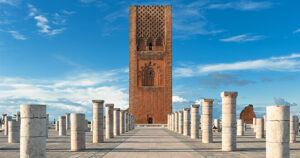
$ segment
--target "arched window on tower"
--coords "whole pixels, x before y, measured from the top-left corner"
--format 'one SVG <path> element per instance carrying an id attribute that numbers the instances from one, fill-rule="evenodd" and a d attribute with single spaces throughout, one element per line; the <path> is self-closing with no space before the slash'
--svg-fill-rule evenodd
<path id="1" fill-rule="evenodd" d="M 152 51 L 153 49 L 153 39 L 151 37 L 147 39 L 147 43 L 148 51 Z"/>
<path id="2" fill-rule="evenodd" d="M 152 51 L 152 43 L 150 41 L 149 46 L 149 51 Z"/>
<path id="3" fill-rule="evenodd" d="M 154 86 L 154 81 L 155 73 L 152 67 L 148 66 L 146 67 L 145 68 L 143 73 L 143 77 L 142 84 L 144 86 Z"/>

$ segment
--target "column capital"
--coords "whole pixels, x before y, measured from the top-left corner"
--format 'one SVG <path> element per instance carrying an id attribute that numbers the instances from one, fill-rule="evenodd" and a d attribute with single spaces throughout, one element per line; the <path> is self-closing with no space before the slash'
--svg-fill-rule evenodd
<path id="1" fill-rule="evenodd" d="M 185 108 L 182 110 L 186 111 L 190 111 L 190 108 Z"/>
<path id="2" fill-rule="evenodd" d="M 199 108 L 200 106 L 200 104 L 194 104 L 190 107 L 195 108 Z"/>
<path id="3" fill-rule="evenodd" d="M 120 111 L 120 108 L 114 108 L 115 111 Z"/>
<path id="4" fill-rule="evenodd" d="M 227 97 L 236 98 L 238 96 L 238 92 L 229 91 L 225 91 L 221 93 L 221 97 L 224 98 L 222 97 Z"/>
<path id="5" fill-rule="evenodd" d="M 114 107 L 114 104 L 105 104 L 105 107 Z"/>
<path id="6" fill-rule="evenodd" d="M 93 103 L 104 103 L 104 100 L 92 100 Z"/>
<path id="7" fill-rule="evenodd" d="M 203 102 L 209 102 L 210 103 L 214 101 L 214 99 L 203 99 L 201 100 L 203 104 Z"/>

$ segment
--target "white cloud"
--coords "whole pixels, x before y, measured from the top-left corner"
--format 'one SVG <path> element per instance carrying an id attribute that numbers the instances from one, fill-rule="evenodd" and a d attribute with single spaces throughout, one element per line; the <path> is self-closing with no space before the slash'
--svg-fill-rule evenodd
<path id="1" fill-rule="evenodd" d="M 116 108 L 117 107 L 124 109 L 128 108 L 128 89 L 117 83 L 123 82 L 125 77 L 127 80 L 128 74 L 124 69 L 117 69 L 119 70 L 114 70 L 102 72 L 81 73 L 76 75 L 72 74 L 72 76 L 67 76 L 61 79 L 56 79 L 52 80 L 48 79 L 44 80 L 40 79 L 29 79 L 5 77 L 0 77 L 0 107 L 4 107 L 7 106 L 7 108 L 2 108 L 2 112 L 11 114 L 17 112 L 20 104 L 26 104 L 35 103 L 46 104 L 48 112 L 55 117 L 63 114 L 67 112 L 82 112 L 90 115 L 92 110 L 92 105 L 91 100 L 96 99 L 101 99 L 105 100 L 105 103 L 114 103 Z"/>
<path id="2" fill-rule="evenodd" d="M 218 64 L 202 65 L 198 65 L 182 67 L 175 68 L 174 73 L 175 77 L 190 77 L 195 76 L 202 75 L 213 72 L 234 71 L 248 70 L 267 71 L 290 71 L 288 72 L 300 71 L 300 54 L 292 54 L 288 56 L 275 57 L 271 57 L 266 59 L 262 59 L 245 61 L 240 61 L 232 63 L 222 63 Z"/>
<path id="3" fill-rule="evenodd" d="M 199 99 L 195 101 L 195 104 L 201 104 L 201 99 Z"/>
<path id="4" fill-rule="evenodd" d="M 242 35 L 232 36 L 234 37 L 229 37 L 224 39 L 220 39 L 220 41 L 225 42 L 246 42 L 260 40 L 264 38 L 264 36 L 259 35 L 243 34 Z"/>
<path id="5" fill-rule="evenodd" d="M 37 23 L 36 22 L 37 27 L 41 28 L 40 29 L 39 32 L 44 33 L 50 36 L 53 36 L 61 33 L 66 29 L 64 28 L 54 29 L 50 26 L 48 18 L 43 15 L 38 13 L 38 9 L 33 6 L 34 5 L 29 4 L 28 7 L 30 11 L 29 16 L 34 18 L 35 19 Z M 61 24 L 61 23 L 65 23 L 65 19 L 61 18 L 62 17 L 56 17 L 60 15 L 58 14 L 54 14 L 55 19 L 57 20 L 51 23 L 57 24 Z M 59 19 L 59 23 L 58 22 L 58 21 Z M 57 18 L 59 18 L 58 20 Z"/>
<path id="6" fill-rule="evenodd" d="M 175 102 L 186 102 L 189 101 L 179 96 L 172 96 L 172 101 Z"/>
<path id="7" fill-rule="evenodd" d="M 19 0 L 0 0 L 0 5 L 1 3 L 4 4 L 15 6 L 19 4 Z"/>
<path id="8" fill-rule="evenodd" d="M 218 4 L 212 4 L 207 7 L 207 8 L 212 9 L 234 9 L 247 11 L 263 9 L 271 8 L 273 4 L 270 2 L 265 1 L 255 2 L 248 0 L 244 0 L 237 2 L 233 2 Z"/>
<path id="9" fill-rule="evenodd" d="M 299 33 L 300 31 L 300 29 L 296 29 L 293 33 Z"/>
<path id="10" fill-rule="evenodd" d="M 20 40 L 26 40 L 27 38 L 23 35 L 16 31 L 10 30 L 12 31 L 7 31 L 10 33 L 13 38 Z"/>
<path id="11" fill-rule="evenodd" d="M 295 103 L 291 103 L 280 97 L 275 97 L 274 100 L 275 104 L 278 105 L 285 105 L 293 107 L 291 106 L 297 106 L 297 104 Z"/>

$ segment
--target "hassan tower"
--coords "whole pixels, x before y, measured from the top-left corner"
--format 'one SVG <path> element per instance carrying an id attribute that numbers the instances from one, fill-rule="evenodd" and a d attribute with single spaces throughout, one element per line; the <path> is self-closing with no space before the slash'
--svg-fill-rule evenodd
<path id="1" fill-rule="evenodd" d="M 129 65 L 129 111 L 135 115 L 135 123 L 140 124 L 167 124 L 167 115 L 172 112 L 172 6 L 158 6 L 148 5 L 146 6 L 130 6 L 129 17 L 130 22 L 129 43 Z"/>

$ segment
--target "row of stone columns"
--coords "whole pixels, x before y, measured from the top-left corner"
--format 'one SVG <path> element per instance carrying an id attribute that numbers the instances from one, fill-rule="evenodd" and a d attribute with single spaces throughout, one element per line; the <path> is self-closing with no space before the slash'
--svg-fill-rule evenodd
<path id="1" fill-rule="evenodd" d="M 20 158 L 37 157 L 41 158 L 46 157 L 46 140 L 47 136 L 48 126 L 47 120 L 49 116 L 46 113 L 46 105 L 25 104 L 20 106 L 21 116 L 21 120 L 20 122 L 15 121 L 9 121 L 11 117 L 6 117 L 6 122 L 7 127 L 5 127 L 8 134 L 8 139 L 9 143 L 18 143 L 20 139 Z M 85 149 L 85 136 L 87 121 L 85 118 L 85 114 L 81 113 L 73 113 L 71 114 L 67 113 L 66 116 L 59 116 L 59 121 L 56 122 L 56 128 L 59 132 L 59 135 L 62 136 L 66 135 L 66 132 L 69 126 L 70 127 L 71 139 L 71 151 L 79 151 Z M 128 113 L 117 108 L 113 110 L 113 104 L 106 104 L 106 115 L 107 119 L 106 124 L 108 135 L 111 139 L 112 134 L 116 136 L 122 134 L 120 133 L 125 133 L 126 129 L 130 130 L 134 129 L 134 119 L 133 115 Z M 103 109 L 103 101 L 93 100 L 93 143 L 99 143 L 104 142 Z M 67 125 L 69 121 L 71 124 Z M 21 122 L 21 129 L 20 127 L 20 123 Z"/>
<path id="2" fill-rule="evenodd" d="M 199 104 L 195 104 L 190 107 L 192 108 L 187 108 L 183 109 L 183 111 L 174 112 L 174 113 L 168 115 L 168 129 L 177 133 L 182 134 L 185 136 L 189 136 L 193 139 L 199 138 L 199 122 L 200 124 L 199 109 L 200 105 Z M 203 99 L 202 102 L 203 107 L 202 112 L 202 142 L 205 143 L 211 143 L 213 139 L 212 138 L 212 115 L 213 99 Z"/>
<path id="3" fill-rule="evenodd" d="M 236 102 L 237 92 L 221 92 L 222 102 L 222 151 L 232 151 L 236 149 L 237 122 L 236 121 Z M 168 126 L 169 130 L 188 136 L 190 133 L 190 137 L 193 139 L 199 138 L 199 122 L 200 124 L 199 110 L 200 104 L 195 104 L 191 106 L 191 110 L 185 107 L 182 117 L 182 111 L 172 113 L 168 115 L 168 121 L 169 125 Z M 212 115 L 213 113 L 213 99 L 202 99 L 202 112 L 201 116 L 202 140 L 203 143 L 212 143 L 213 141 L 212 127 L 213 123 Z M 214 121 L 215 127 L 220 131 L 219 119 Z M 243 135 L 244 126 L 243 121 L 239 123 L 241 131 L 241 135 Z M 191 120 L 188 119 L 191 118 Z"/>
<path id="4" fill-rule="evenodd" d="M 130 130 L 134 128 L 134 119 L 133 115 L 117 108 L 114 108 L 114 104 L 106 104 L 105 107 L 106 118 L 105 119 L 105 137 L 106 139 L 110 139 L 114 137 L 129 131 Z M 93 143 L 100 143 L 104 142 L 104 126 L 103 122 L 104 118 L 103 111 L 104 101 L 102 100 L 93 100 L 93 129 L 92 128 L 93 134 Z"/>

